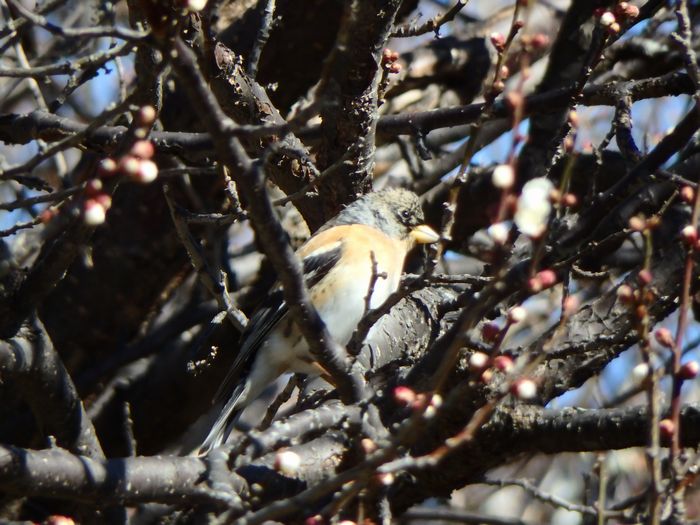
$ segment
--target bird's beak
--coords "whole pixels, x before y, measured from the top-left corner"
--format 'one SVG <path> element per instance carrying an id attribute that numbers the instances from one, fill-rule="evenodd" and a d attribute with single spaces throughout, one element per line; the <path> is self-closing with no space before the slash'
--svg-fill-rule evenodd
<path id="1" fill-rule="evenodd" d="M 440 238 L 439 234 L 430 227 L 424 224 L 416 227 L 410 232 L 410 237 L 418 244 L 429 244 L 437 242 Z"/>

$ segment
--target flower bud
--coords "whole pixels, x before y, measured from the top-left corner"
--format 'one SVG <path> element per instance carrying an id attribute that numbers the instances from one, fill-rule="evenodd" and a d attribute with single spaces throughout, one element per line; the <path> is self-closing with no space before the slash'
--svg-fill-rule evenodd
<path id="1" fill-rule="evenodd" d="M 666 418 L 667 419 L 662 419 L 659 423 L 659 428 L 661 436 L 666 439 L 671 439 L 675 431 L 675 426 L 674 422 L 670 419 Z"/>
<path id="2" fill-rule="evenodd" d="M 143 159 L 148 159 L 152 158 L 155 153 L 155 148 L 153 144 L 150 140 L 137 140 L 133 145 L 130 150 L 130 154 L 136 157 Z"/>
<path id="3" fill-rule="evenodd" d="M 284 450 L 276 453 L 274 465 L 275 469 L 283 474 L 290 476 L 296 475 L 298 473 L 301 466 L 301 459 L 298 454 L 290 450 Z"/>
<path id="4" fill-rule="evenodd" d="M 643 362 L 636 365 L 632 370 L 632 375 L 637 382 L 641 382 L 645 380 L 648 376 L 650 369 L 649 365 Z"/>
<path id="5" fill-rule="evenodd" d="M 531 38 L 530 43 L 533 49 L 535 50 L 544 48 L 548 45 L 550 40 L 548 36 L 542 33 L 535 33 Z"/>
<path id="6" fill-rule="evenodd" d="M 186 9 L 191 12 L 197 12 L 201 11 L 205 8 L 207 4 L 207 0 L 186 0 Z"/>
<path id="7" fill-rule="evenodd" d="M 147 105 L 140 108 L 136 116 L 137 118 L 137 123 L 142 126 L 150 126 L 154 123 L 157 116 L 157 112 L 155 108 L 151 105 Z"/>
<path id="8" fill-rule="evenodd" d="M 623 284 L 618 287 L 617 291 L 617 295 L 621 302 L 628 304 L 633 302 L 635 298 L 634 295 L 634 291 L 630 285 Z"/>
<path id="9" fill-rule="evenodd" d="M 629 228 L 633 231 L 640 232 L 644 231 L 646 227 L 646 221 L 642 217 L 638 216 L 634 216 L 629 219 L 628 224 Z"/>
<path id="10" fill-rule="evenodd" d="M 75 521 L 71 517 L 60 515 L 50 515 L 44 522 L 45 525 L 75 525 Z"/>
<path id="11" fill-rule="evenodd" d="M 505 355 L 498 355 L 493 360 L 493 364 L 496 369 L 505 373 L 509 373 L 514 367 L 513 359 L 509 356 Z"/>
<path id="12" fill-rule="evenodd" d="M 499 32 L 492 32 L 489 37 L 492 44 L 496 49 L 498 51 L 502 51 L 504 48 L 506 40 L 505 36 Z"/>
<path id="13" fill-rule="evenodd" d="M 600 17 L 600 22 L 604 27 L 608 27 L 617 21 L 616 20 L 615 16 L 612 12 L 608 11 L 605 11 Z"/>
<path id="14" fill-rule="evenodd" d="M 572 193 L 565 193 L 562 199 L 562 204 L 567 207 L 572 208 L 578 205 L 578 199 L 576 195 Z"/>
<path id="15" fill-rule="evenodd" d="M 685 203 L 692 204 L 695 199 L 695 191 L 692 187 L 688 186 L 683 186 L 680 191 L 680 197 Z"/>
<path id="16" fill-rule="evenodd" d="M 521 322 L 526 319 L 527 313 L 524 307 L 520 306 L 512 307 L 508 313 L 508 321 L 513 324 Z"/>
<path id="17" fill-rule="evenodd" d="M 144 184 L 148 184 L 156 180 L 158 173 L 158 167 L 153 161 L 149 160 L 140 160 L 136 174 L 132 176 L 135 181 Z"/>
<path id="18" fill-rule="evenodd" d="M 488 227 L 487 232 L 490 238 L 496 243 L 502 245 L 506 243 L 508 239 L 510 231 L 509 227 L 503 222 L 498 222 Z"/>
<path id="19" fill-rule="evenodd" d="M 647 269 L 642 269 L 638 274 L 638 278 L 640 283 L 644 285 L 648 285 L 652 283 L 653 277 L 651 271 Z"/>
<path id="20" fill-rule="evenodd" d="M 507 164 L 502 164 L 495 167 L 492 174 L 492 181 L 494 186 L 500 189 L 508 189 L 512 187 L 515 181 L 515 173 L 511 165 Z"/>
<path id="21" fill-rule="evenodd" d="M 679 377 L 683 380 L 690 380 L 695 379 L 700 371 L 700 364 L 696 361 L 692 360 L 687 362 L 682 365 L 679 371 Z"/>
<path id="22" fill-rule="evenodd" d="M 103 185 L 102 181 L 99 179 L 91 179 L 86 182 L 85 189 L 85 194 L 90 197 L 93 197 L 101 192 Z"/>
<path id="23" fill-rule="evenodd" d="M 106 210 L 100 203 L 93 199 L 88 199 L 84 202 L 83 209 L 83 219 L 86 225 L 91 226 L 98 226 L 104 223 L 106 219 Z"/>
<path id="24" fill-rule="evenodd" d="M 501 331 L 501 329 L 496 323 L 492 322 L 488 322 L 483 324 L 481 329 L 482 333 L 482 337 L 484 341 L 489 342 L 494 342 L 498 337 Z"/>
<path id="25" fill-rule="evenodd" d="M 105 210 L 109 210 L 112 205 L 112 198 L 109 194 L 101 192 L 95 195 L 93 199 L 101 205 Z"/>
<path id="26" fill-rule="evenodd" d="M 511 392 L 517 397 L 522 400 L 531 400 L 535 398 L 537 394 L 537 387 L 536 383 L 532 380 L 527 378 L 520 378 L 514 382 L 511 388 Z"/>
<path id="27" fill-rule="evenodd" d="M 360 443 L 363 450 L 366 455 L 368 455 L 376 451 L 378 447 L 377 446 L 377 445 L 372 439 L 368 438 L 363 438 Z"/>
<path id="28" fill-rule="evenodd" d="M 673 348 L 675 345 L 673 337 L 669 329 L 665 327 L 659 327 L 655 332 L 655 338 L 659 344 L 667 348 Z"/>
<path id="29" fill-rule="evenodd" d="M 140 161 L 135 157 L 131 155 L 125 155 L 119 159 L 119 169 L 125 176 L 130 177 L 135 177 L 138 172 L 140 165 Z"/>
<path id="30" fill-rule="evenodd" d="M 481 352 L 474 352 L 469 358 L 469 366 L 471 370 L 476 371 L 480 371 L 484 370 L 487 366 L 489 362 L 490 358 L 488 354 Z"/>
<path id="31" fill-rule="evenodd" d="M 114 159 L 110 158 L 105 158 L 100 161 L 98 168 L 98 177 L 110 177 L 115 175 L 119 172 L 119 167 L 117 163 Z"/>
<path id="32" fill-rule="evenodd" d="M 394 400 L 400 405 L 405 406 L 409 406 L 414 404 L 416 400 L 417 396 L 415 392 L 411 388 L 404 386 L 396 386 L 393 392 Z"/>
<path id="33" fill-rule="evenodd" d="M 681 237 L 684 243 L 690 246 L 694 245 L 698 239 L 698 235 L 696 227 L 690 225 L 686 225 L 681 231 Z"/>

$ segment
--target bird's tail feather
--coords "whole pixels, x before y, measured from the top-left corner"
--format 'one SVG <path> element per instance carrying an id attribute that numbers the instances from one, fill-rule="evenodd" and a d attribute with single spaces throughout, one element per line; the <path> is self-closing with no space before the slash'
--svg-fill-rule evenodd
<path id="1" fill-rule="evenodd" d="M 236 386 L 234 390 L 218 416 L 214 424 L 199 449 L 199 455 L 203 455 L 224 443 L 230 433 L 242 407 L 243 403 L 250 388 L 249 382 L 246 381 Z"/>

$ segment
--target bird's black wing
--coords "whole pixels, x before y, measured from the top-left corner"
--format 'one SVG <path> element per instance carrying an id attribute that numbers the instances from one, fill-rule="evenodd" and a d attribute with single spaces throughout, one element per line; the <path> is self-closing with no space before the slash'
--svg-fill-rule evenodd
<path id="1" fill-rule="evenodd" d="M 244 376 L 252 365 L 258 350 L 272 331 L 287 314 L 289 309 L 284 300 L 281 285 L 276 285 L 252 316 L 241 337 L 240 351 L 220 387 L 213 402 L 227 401 L 242 376 Z M 322 280 L 340 260 L 342 249 L 342 243 L 338 242 L 329 249 L 321 252 L 314 252 L 302 260 L 303 270 L 306 286 L 310 288 Z"/>

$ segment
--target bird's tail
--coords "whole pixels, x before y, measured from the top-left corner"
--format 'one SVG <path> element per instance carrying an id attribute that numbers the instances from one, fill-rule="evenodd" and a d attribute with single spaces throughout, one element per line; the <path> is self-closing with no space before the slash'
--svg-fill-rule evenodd
<path id="1" fill-rule="evenodd" d="M 250 385 L 248 380 L 237 385 L 226 403 L 220 412 L 213 426 L 199 448 L 198 455 L 205 455 L 214 448 L 223 444 L 230 433 L 240 413 L 247 394 L 250 389 Z"/>

